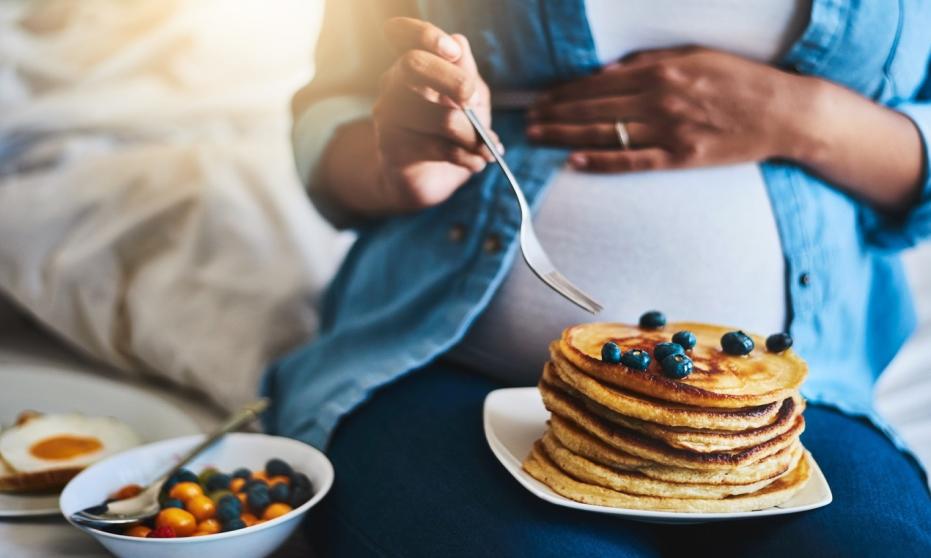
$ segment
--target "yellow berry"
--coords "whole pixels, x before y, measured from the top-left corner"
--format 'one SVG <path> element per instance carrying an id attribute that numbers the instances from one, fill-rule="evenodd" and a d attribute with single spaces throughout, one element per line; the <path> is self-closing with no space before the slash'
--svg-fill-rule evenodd
<path id="1" fill-rule="evenodd" d="M 276 502 L 268 505 L 262 516 L 262 520 L 271 520 L 286 514 L 294 509 L 289 505 L 284 503 Z"/>
<path id="2" fill-rule="evenodd" d="M 189 536 L 196 530 L 197 522 L 194 516 L 187 511 L 177 508 L 165 508 L 156 517 L 156 527 L 171 527 L 179 538 Z"/>
<path id="3" fill-rule="evenodd" d="M 146 538 L 151 531 L 150 528 L 144 525 L 134 525 L 126 530 L 124 534 L 128 536 Z"/>
<path id="4" fill-rule="evenodd" d="M 195 496 L 203 495 L 203 490 L 199 484 L 192 482 L 180 482 L 172 487 L 169 493 L 169 497 L 178 499 L 184 502 Z"/>
<path id="5" fill-rule="evenodd" d="M 248 528 L 254 525 L 258 522 L 258 518 L 250 512 L 245 512 L 240 515 L 240 519 L 245 523 Z"/>
<path id="6" fill-rule="evenodd" d="M 197 531 L 201 531 L 207 534 L 212 534 L 220 532 L 221 528 L 220 522 L 216 519 L 211 518 L 201 521 L 197 526 Z"/>
<path id="7" fill-rule="evenodd" d="M 209 497 L 202 495 L 198 495 L 192 497 L 185 502 L 185 509 L 189 512 L 199 521 L 203 521 L 206 519 L 212 518 L 216 512 L 216 505 Z"/>

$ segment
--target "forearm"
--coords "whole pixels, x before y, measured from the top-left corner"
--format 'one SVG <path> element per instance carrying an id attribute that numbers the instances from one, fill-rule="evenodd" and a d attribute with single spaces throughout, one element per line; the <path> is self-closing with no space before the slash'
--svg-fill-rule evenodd
<path id="1" fill-rule="evenodd" d="M 310 195 L 319 211 L 335 226 L 343 228 L 377 215 L 375 208 L 385 206 L 384 194 L 377 156 L 375 136 L 371 119 L 362 119 L 343 125 L 335 132 L 320 161 L 317 177 L 311 182 Z"/>
<path id="2" fill-rule="evenodd" d="M 794 129 L 789 133 L 781 155 L 803 165 L 829 182 L 885 212 L 896 213 L 908 210 L 918 198 L 923 181 L 924 157 L 921 137 L 914 123 L 905 115 L 878 104 L 850 90 L 817 78 L 796 76 L 796 94 L 807 100 L 795 105 L 802 112 L 783 115 Z"/>

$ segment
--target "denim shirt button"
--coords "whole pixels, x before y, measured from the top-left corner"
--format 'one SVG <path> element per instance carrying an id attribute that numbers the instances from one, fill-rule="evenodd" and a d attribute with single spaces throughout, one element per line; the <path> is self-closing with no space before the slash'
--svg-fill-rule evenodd
<path id="1" fill-rule="evenodd" d="M 483 244 L 483 249 L 486 253 L 493 254 L 500 252 L 503 246 L 502 240 L 499 235 L 493 233 L 487 236 Z"/>
<path id="2" fill-rule="evenodd" d="M 802 272 L 799 277 L 799 282 L 801 286 L 806 287 L 810 285 L 812 280 L 810 273 L 806 272 Z"/>
<path id="3" fill-rule="evenodd" d="M 450 227 L 448 233 L 448 237 L 451 242 L 459 243 L 465 238 L 466 234 L 466 226 L 460 223 L 456 223 Z"/>

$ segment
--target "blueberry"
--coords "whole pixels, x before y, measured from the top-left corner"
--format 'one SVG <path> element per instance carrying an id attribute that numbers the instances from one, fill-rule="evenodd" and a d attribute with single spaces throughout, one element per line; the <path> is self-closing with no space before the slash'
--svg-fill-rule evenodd
<path id="1" fill-rule="evenodd" d="M 246 526 L 245 522 L 241 518 L 237 517 L 221 523 L 222 524 L 222 531 L 225 532 L 237 530 L 245 528 Z"/>
<path id="2" fill-rule="evenodd" d="M 300 487 L 292 487 L 288 504 L 293 508 L 296 508 L 302 505 L 312 497 L 313 493 L 312 487 L 298 486 Z"/>
<path id="3" fill-rule="evenodd" d="M 667 321 L 665 316 L 661 311 L 651 310 L 642 315 L 639 320 L 639 327 L 646 329 L 659 329 L 665 326 Z"/>
<path id="4" fill-rule="evenodd" d="M 232 474 L 232 478 L 242 478 L 246 480 L 251 479 L 252 474 L 250 470 L 246 468 L 240 468 L 235 470 Z"/>
<path id="5" fill-rule="evenodd" d="M 260 479 L 249 479 L 245 484 L 242 489 L 243 492 L 247 492 L 252 486 L 263 485 L 268 489 L 268 485 L 267 481 Z"/>
<path id="6" fill-rule="evenodd" d="M 269 491 L 270 497 L 272 502 L 280 502 L 287 503 L 290 498 L 290 493 L 288 485 L 282 482 L 273 485 Z"/>
<path id="7" fill-rule="evenodd" d="M 790 335 L 786 333 L 775 333 L 766 338 L 766 347 L 769 352 L 780 353 L 792 347 L 793 341 Z"/>
<path id="8" fill-rule="evenodd" d="M 296 508 L 302 505 L 306 502 L 313 496 L 314 488 L 309 478 L 305 474 L 296 472 L 291 475 L 290 495 L 289 502 L 292 508 Z"/>
<path id="9" fill-rule="evenodd" d="M 221 489 L 223 490 L 218 490 L 210 492 L 206 495 L 217 505 L 221 499 L 225 496 L 234 494 L 228 489 Z"/>
<path id="10" fill-rule="evenodd" d="M 658 362 L 662 362 L 667 356 L 674 354 L 684 354 L 684 348 L 678 343 L 665 342 L 657 344 L 654 348 L 653 355 Z"/>
<path id="11" fill-rule="evenodd" d="M 199 479 L 197 475 L 188 469 L 183 468 L 176 472 L 175 475 L 178 479 L 178 482 L 190 482 L 199 483 Z"/>
<path id="12" fill-rule="evenodd" d="M 250 509 L 255 515 L 260 516 L 265 509 L 271 502 L 270 492 L 267 485 L 253 485 L 247 492 L 247 502 Z"/>
<path id="13" fill-rule="evenodd" d="M 683 349 L 687 351 L 691 349 L 696 345 L 697 341 L 695 334 L 692 331 L 684 330 L 675 333 L 672 338 L 672 342 L 679 344 Z"/>
<path id="14" fill-rule="evenodd" d="M 230 476 L 224 473 L 215 473 L 208 478 L 206 484 L 206 489 L 211 492 L 218 490 L 228 489 L 231 481 Z"/>
<path id="15" fill-rule="evenodd" d="M 161 490 L 162 494 L 167 494 L 175 485 L 182 481 L 179 480 L 177 472 L 168 478 L 163 484 Z"/>
<path id="16" fill-rule="evenodd" d="M 646 370 L 650 364 L 651 358 L 648 352 L 639 349 L 633 349 L 624 353 L 621 359 L 621 363 L 632 369 L 639 370 Z"/>
<path id="17" fill-rule="evenodd" d="M 175 508 L 184 509 L 184 504 L 180 499 L 171 498 L 167 500 L 162 504 L 162 509 Z"/>
<path id="18" fill-rule="evenodd" d="M 312 489 L 312 484 L 309 478 L 306 474 L 298 472 L 294 472 L 290 477 L 292 487 L 299 486 L 308 487 L 306 488 Z"/>
<path id="19" fill-rule="evenodd" d="M 693 369 L 693 363 L 691 359 L 680 353 L 667 355 L 661 362 L 661 366 L 665 376 L 675 379 L 681 379 L 686 377 L 692 373 Z"/>
<path id="20" fill-rule="evenodd" d="M 267 461 L 265 468 L 266 472 L 270 477 L 279 476 L 290 476 L 293 471 L 290 465 L 281 459 L 274 458 Z"/>
<path id="21" fill-rule="evenodd" d="M 740 356 L 749 354 L 754 348 L 754 342 L 749 336 L 742 331 L 732 331 L 723 335 L 721 339 L 721 345 L 725 353 L 733 355 Z"/>
<path id="22" fill-rule="evenodd" d="M 222 497 L 217 505 L 216 516 L 222 521 L 228 521 L 235 518 L 238 518 L 242 512 L 242 504 L 236 496 L 230 494 Z"/>
<path id="23" fill-rule="evenodd" d="M 613 342 L 606 342 L 603 346 L 601 351 L 602 361 L 614 364 L 621 362 L 622 352 L 619 346 Z"/>

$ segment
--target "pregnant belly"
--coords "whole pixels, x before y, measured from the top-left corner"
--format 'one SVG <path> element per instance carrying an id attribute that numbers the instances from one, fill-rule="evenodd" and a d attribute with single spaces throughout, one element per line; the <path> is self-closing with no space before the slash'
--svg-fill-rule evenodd
<path id="1" fill-rule="evenodd" d="M 605 310 L 595 318 L 558 296 L 536 278 L 518 256 L 501 287 L 450 358 L 511 384 L 535 384 L 547 355 L 547 346 L 567 325 L 589 321 L 618 321 L 634 324 L 643 310 L 662 309 L 672 321 L 701 321 L 737 327 L 764 334 L 784 330 L 786 317 L 784 258 L 766 189 L 758 165 L 747 164 L 702 169 L 599 176 L 562 169 L 554 178 L 535 217 L 536 230 L 557 268 L 605 305 Z"/>

